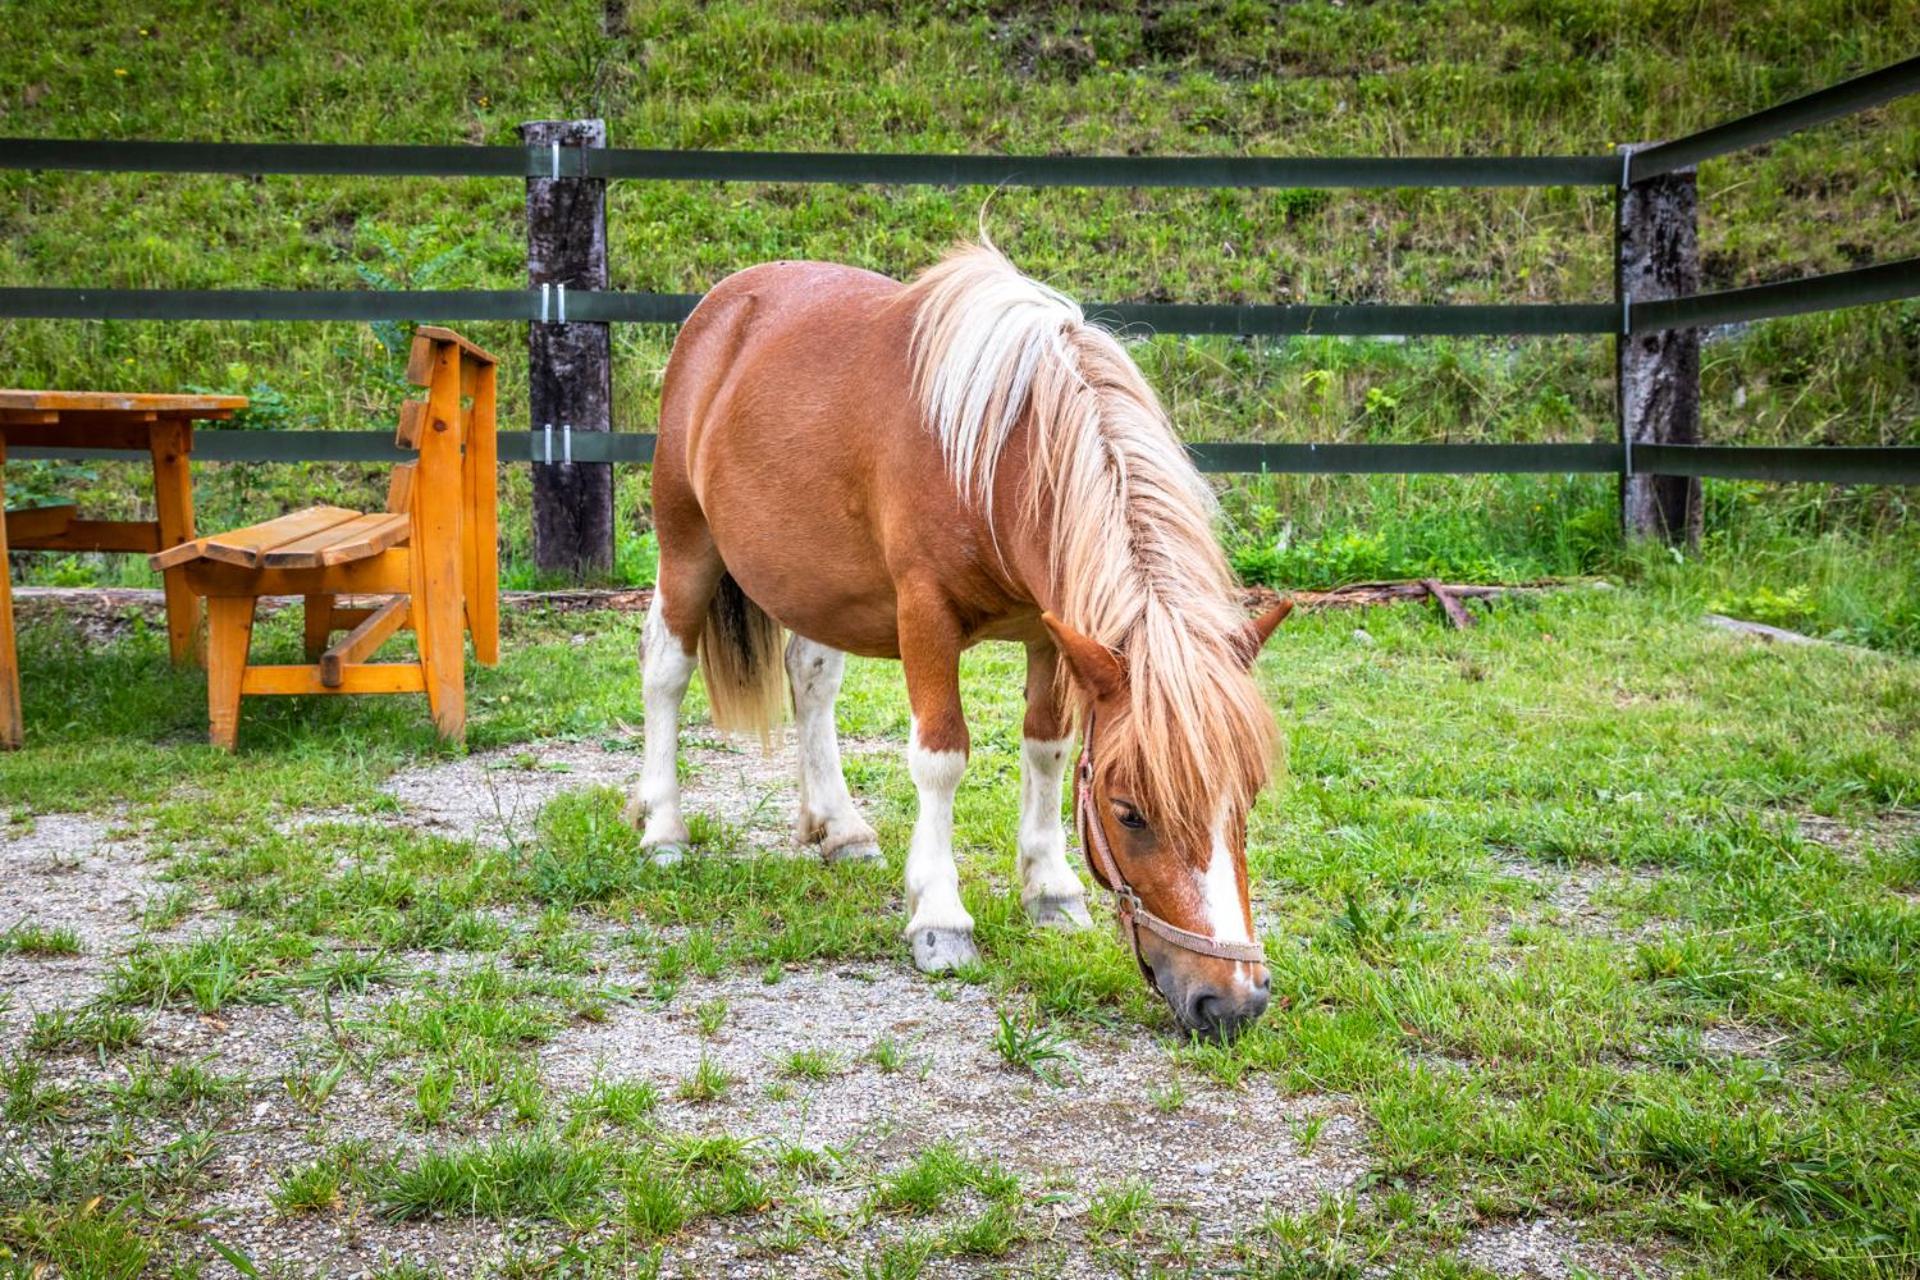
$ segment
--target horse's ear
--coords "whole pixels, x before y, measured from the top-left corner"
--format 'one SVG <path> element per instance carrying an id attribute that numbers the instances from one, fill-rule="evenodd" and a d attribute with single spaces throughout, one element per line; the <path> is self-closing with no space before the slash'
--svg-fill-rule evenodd
<path id="1" fill-rule="evenodd" d="M 1126 673 L 1121 659 L 1104 645 L 1068 626 L 1049 612 L 1042 612 L 1042 620 L 1077 681 L 1098 699 L 1111 698 L 1126 688 Z"/>
<path id="2" fill-rule="evenodd" d="M 1246 665 L 1251 668 L 1261 649 L 1280 624 L 1293 610 L 1293 600 L 1289 598 L 1283 600 L 1257 618 L 1249 621 L 1240 636 L 1240 652 Z"/>

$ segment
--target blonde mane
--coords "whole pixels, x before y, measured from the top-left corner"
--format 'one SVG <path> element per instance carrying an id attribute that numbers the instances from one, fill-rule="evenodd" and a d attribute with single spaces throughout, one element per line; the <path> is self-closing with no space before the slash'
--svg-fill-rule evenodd
<path id="1" fill-rule="evenodd" d="M 1241 645 L 1246 621 L 1236 602 L 1234 579 L 1212 529 L 1215 501 L 1176 437 L 1153 391 L 1112 333 L 1090 323 L 1072 299 L 1021 274 L 990 243 L 959 248 L 910 283 L 906 299 L 915 310 L 912 346 L 915 392 L 940 443 L 952 483 L 992 522 L 997 465 L 1017 427 L 1026 423 L 1029 461 L 1021 507 L 1028 527 L 1050 531 L 1051 607 L 1063 621 L 1123 656 L 1130 677 L 1129 713 L 1099 725 L 1100 757 L 1158 826 L 1183 840 L 1205 839 L 1224 801 L 1242 816 L 1269 775 L 1275 735 L 1273 720 L 1245 668 Z"/>

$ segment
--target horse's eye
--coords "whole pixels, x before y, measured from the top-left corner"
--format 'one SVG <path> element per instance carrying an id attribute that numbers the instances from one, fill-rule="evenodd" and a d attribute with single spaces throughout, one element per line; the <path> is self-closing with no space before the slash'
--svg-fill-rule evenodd
<path id="1" fill-rule="evenodd" d="M 1143 816 L 1130 805 L 1117 805 L 1116 809 L 1118 819 L 1121 825 L 1131 830 L 1145 830 L 1148 825 Z"/>

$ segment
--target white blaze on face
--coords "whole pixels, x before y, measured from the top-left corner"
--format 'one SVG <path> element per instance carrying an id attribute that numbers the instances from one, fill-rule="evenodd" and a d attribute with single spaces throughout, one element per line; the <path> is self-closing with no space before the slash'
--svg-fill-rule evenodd
<path id="1" fill-rule="evenodd" d="M 1252 942 L 1247 925 L 1249 914 L 1236 871 L 1234 855 L 1227 837 L 1228 812 L 1223 810 L 1213 827 L 1210 860 L 1205 872 L 1196 877 L 1212 937 L 1223 942 Z"/>

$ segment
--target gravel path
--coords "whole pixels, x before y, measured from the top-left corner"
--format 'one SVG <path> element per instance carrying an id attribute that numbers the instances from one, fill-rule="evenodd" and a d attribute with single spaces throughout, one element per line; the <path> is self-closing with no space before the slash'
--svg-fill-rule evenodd
<path id="1" fill-rule="evenodd" d="M 1360 1108 L 1338 1095 L 1286 1095 L 1261 1076 L 1231 1090 L 1176 1067 L 1163 1041 L 1132 1031 L 1079 1038 L 1057 1086 L 1009 1069 L 992 1049 L 997 1013 L 990 988 L 923 980 L 901 955 L 900 963 L 801 965 L 769 985 L 758 972 L 689 979 L 666 1004 L 643 998 L 611 1006 L 603 1022 L 576 1022 L 538 1049 L 535 1062 L 556 1114 L 597 1080 L 649 1080 L 663 1099 L 652 1120 L 669 1134 L 731 1134 L 776 1151 L 783 1143 L 839 1151 L 846 1173 L 807 1184 L 799 1198 L 848 1234 L 832 1243 L 790 1232 L 791 1201 L 768 1212 L 701 1220 L 666 1243 L 664 1275 L 854 1275 L 879 1248 L 955 1219 L 915 1220 L 866 1210 L 873 1184 L 939 1140 L 1019 1173 L 1027 1193 L 1030 1238 L 1001 1260 L 934 1258 L 921 1274 L 1107 1275 L 1119 1265 L 1088 1223 L 1094 1195 L 1137 1181 L 1151 1188 L 1153 1230 L 1195 1259 L 1224 1259 L 1273 1212 L 1311 1212 L 1326 1196 L 1365 1189 L 1373 1157 Z M 297 1084 L 324 1070 L 333 1029 L 369 1019 L 401 989 L 379 986 L 360 996 L 224 1009 L 217 1017 L 167 1010 L 151 1013 L 139 1051 L 164 1061 L 201 1063 L 239 1082 L 193 1212 L 212 1237 L 292 1276 L 366 1276 L 403 1259 L 452 1275 L 487 1274 L 512 1257 L 550 1255 L 566 1237 L 550 1225 L 461 1218 L 392 1223 L 351 1198 L 336 1212 L 281 1215 L 269 1197 L 281 1175 L 349 1139 L 386 1154 L 501 1133 L 505 1107 L 448 1131 L 412 1127 L 413 1080 L 401 1063 L 343 1075 L 324 1102 L 296 1103 Z M 33 1011 L 78 1004 L 99 991 L 105 970 L 141 937 L 141 913 L 164 892 L 141 838 L 98 816 L 44 815 L 0 833 L 0 927 L 23 919 L 73 928 L 83 947 L 77 958 L 0 957 L 0 991 L 12 998 L 0 1021 L 0 1060 L 15 1055 Z M 638 752 L 556 742 L 409 770 L 387 784 L 409 826 L 506 845 L 529 837 L 541 806 L 560 792 L 630 781 Z M 691 737 L 688 809 L 722 814 L 763 854 L 792 852 L 791 748 L 768 755 Z M 1650 1260 L 1584 1239 L 1579 1224 L 1545 1219 L 1479 1230 L 1461 1250 L 1475 1264 L 1504 1277 L 1629 1276 L 1658 1273 Z M 124 1080 L 124 1063 L 73 1053 L 48 1058 L 49 1079 L 74 1085 Z M 645 988 L 607 922 L 593 924 L 602 980 Z M 705 1057 L 734 1077 L 723 1100 L 695 1104 L 674 1094 Z M 443 953 L 399 956 L 416 983 L 490 958 Z M 793 1079 L 784 1064 L 795 1050 L 831 1054 L 825 1079 Z M 1577 914 L 1592 885 L 1554 886 L 1547 905 Z M 702 1030 L 696 1010 L 723 1000 L 727 1011 L 717 1030 Z M 883 1070 L 873 1051 L 883 1041 L 899 1047 L 899 1064 Z M 206 926 L 203 911 L 173 926 L 180 935 Z M 893 749 L 886 743 L 850 743 L 849 754 Z M 165 1142 L 180 1134 L 161 1123 L 147 1140 Z M 10 1144 L 28 1135 L 0 1128 Z"/>

